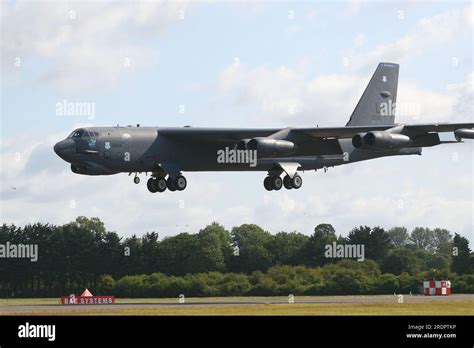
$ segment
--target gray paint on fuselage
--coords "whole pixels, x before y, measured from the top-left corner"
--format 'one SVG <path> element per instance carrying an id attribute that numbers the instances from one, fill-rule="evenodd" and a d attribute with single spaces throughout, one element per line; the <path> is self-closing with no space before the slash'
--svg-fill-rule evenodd
<path id="1" fill-rule="evenodd" d="M 85 130 L 99 133 L 94 147 L 89 147 L 87 139 L 75 139 L 77 149 L 88 149 L 99 153 L 77 153 L 71 163 L 78 165 L 92 165 L 97 171 L 93 175 L 105 175 L 123 172 L 153 172 L 157 170 L 159 164 L 171 164 L 183 171 L 268 171 L 274 168 L 276 162 L 295 162 L 300 164 L 300 170 L 311 170 L 340 165 L 387 156 L 417 154 L 421 153 L 421 149 L 416 148 L 391 151 L 366 151 L 352 147 L 351 139 L 339 139 L 339 144 L 343 153 L 330 155 L 300 156 L 297 152 L 290 156 L 281 157 L 259 158 L 256 167 L 252 167 L 247 163 L 217 163 L 217 151 L 226 147 L 232 148 L 236 142 L 223 142 L 219 143 L 175 140 L 171 137 L 160 136 L 160 127 L 85 127 Z M 262 134 L 274 130 L 262 130 Z M 107 168 L 102 173 L 99 168 Z M 166 127 L 167 131 L 175 129 Z M 129 161 L 125 161 L 128 153 Z"/>

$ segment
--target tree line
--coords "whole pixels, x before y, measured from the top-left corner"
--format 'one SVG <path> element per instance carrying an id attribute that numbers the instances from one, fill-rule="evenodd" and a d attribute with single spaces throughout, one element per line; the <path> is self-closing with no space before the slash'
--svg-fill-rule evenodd
<path id="1" fill-rule="evenodd" d="M 218 223 L 212 223 L 194 234 L 184 233 L 160 239 L 157 232 L 149 232 L 139 237 L 135 235 L 125 238 L 107 229 L 98 218 L 79 217 L 73 222 L 62 225 L 36 223 L 21 227 L 3 224 L 0 231 L 0 244 L 34 244 L 38 246 L 38 261 L 32 262 L 28 259 L 0 258 L 0 297 L 45 297 L 78 294 L 85 288 L 104 294 L 132 297 L 150 296 L 154 297 L 175 296 L 182 293 L 188 296 L 271 295 L 359 294 L 405 292 L 418 292 L 422 280 L 434 277 L 452 279 L 453 291 L 474 292 L 474 258 L 467 239 L 444 229 L 418 227 L 410 231 L 403 227 L 396 227 L 386 230 L 380 227 L 359 226 L 351 230 L 346 237 L 337 234 L 331 224 L 318 224 L 310 236 L 295 231 L 272 234 L 253 224 L 244 224 L 228 230 Z M 333 243 L 340 245 L 364 245 L 364 261 L 327 257 L 327 246 Z"/>

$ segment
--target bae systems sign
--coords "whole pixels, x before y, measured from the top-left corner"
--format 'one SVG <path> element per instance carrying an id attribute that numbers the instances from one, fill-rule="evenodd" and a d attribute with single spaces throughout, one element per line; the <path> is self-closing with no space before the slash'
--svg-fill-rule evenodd
<path id="1" fill-rule="evenodd" d="M 113 296 L 80 296 L 74 297 L 76 296 L 62 296 L 61 299 L 61 304 L 70 305 L 77 305 L 100 304 L 114 304 L 115 302 L 115 297 Z"/>
<path id="2" fill-rule="evenodd" d="M 76 296 L 73 294 L 69 296 L 62 296 L 59 303 L 66 305 L 85 305 L 106 304 L 115 304 L 115 296 L 93 296 L 91 292 L 87 289 L 85 289 L 81 296 Z"/>

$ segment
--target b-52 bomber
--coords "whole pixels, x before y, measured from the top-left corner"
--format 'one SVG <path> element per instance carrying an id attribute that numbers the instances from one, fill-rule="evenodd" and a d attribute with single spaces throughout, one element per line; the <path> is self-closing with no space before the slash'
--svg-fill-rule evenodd
<path id="1" fill-rule="evenodd" d="M 265 190 L 298 189 L 302 186 L 302 179 L 298 171 L 315 170 L 388 156 L 421 155 L 422 148 L 448 143 L 462 142 L 462 139 L 474 139 L 474 123 L 395 124 L 394 112 L 397 96 L 399 65 L 391 63 L 380 63 L 348 121 L 345 127 L 277 128 L 262 129 L 246 128 L 202 128 L 186 126 L 177 128 L 143 127 L 139 125 L 132 127 L 87 127 L 76 129 L 65 139 L 55 145 L 54 150 L 62 159 L 70 163 L 72 172 L 87 175 L 110 175 L 124 172 L 134 174 L 134 183 L 140 183 L 139 173 L 151 173 L 146 185 L 150 192 L 183 191 L 188 183 L 182 173 L 194 171 L 264 171 L 268 173 L 263 182 Z M 440 132 L 454 132 L 453 140 L 441 141 Z"/>

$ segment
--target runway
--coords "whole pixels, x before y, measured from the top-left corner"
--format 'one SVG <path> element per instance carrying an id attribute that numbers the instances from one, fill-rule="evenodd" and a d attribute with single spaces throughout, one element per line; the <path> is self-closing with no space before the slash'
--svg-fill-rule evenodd
<path id="1" fill-rule="evenodd" d="M 36 315 L 61 314 L 80 314 L 81 311 L 105 311 L 138 310 L 142 309 L 145 311 L 150 309 L 186 307 L 194 307 L 197 309 L 201 307 L 251 306 L 266 305 L 305 304 L 323 305 L 352 304 L 394 304 L 399 303 L 400 299 L 399 295 L 385 295 L 381 296 L 346 296 L 314 297 L 301 297 L 295 296 L 293 303 L 289 297 L 280 297 L 264 298 L 254 297 L 246 298 L 242 297 L 236 298 L 195 298 L 185 299 L 182 304 L 179 299 L 142 299 L 117 299 L 115 304 L 102 305 L 98 304 L 94 305 L 63 305 L 59 304 L 59 298 L 57 304 L 52 303 L 42 304 L 27 304 L 28 299 L 23 300 L 25 304 L 4 304 L 10 300 L 0 300 L 0 315 L 27 315 L 32 314 Z M 450 303 L 455 304 L 456 301 L 468 301 L 474 308 L 474 294 L 456 294 L 449 296 L 433 296 L 403 295 L 402 299 L 403 303 Z"/>

